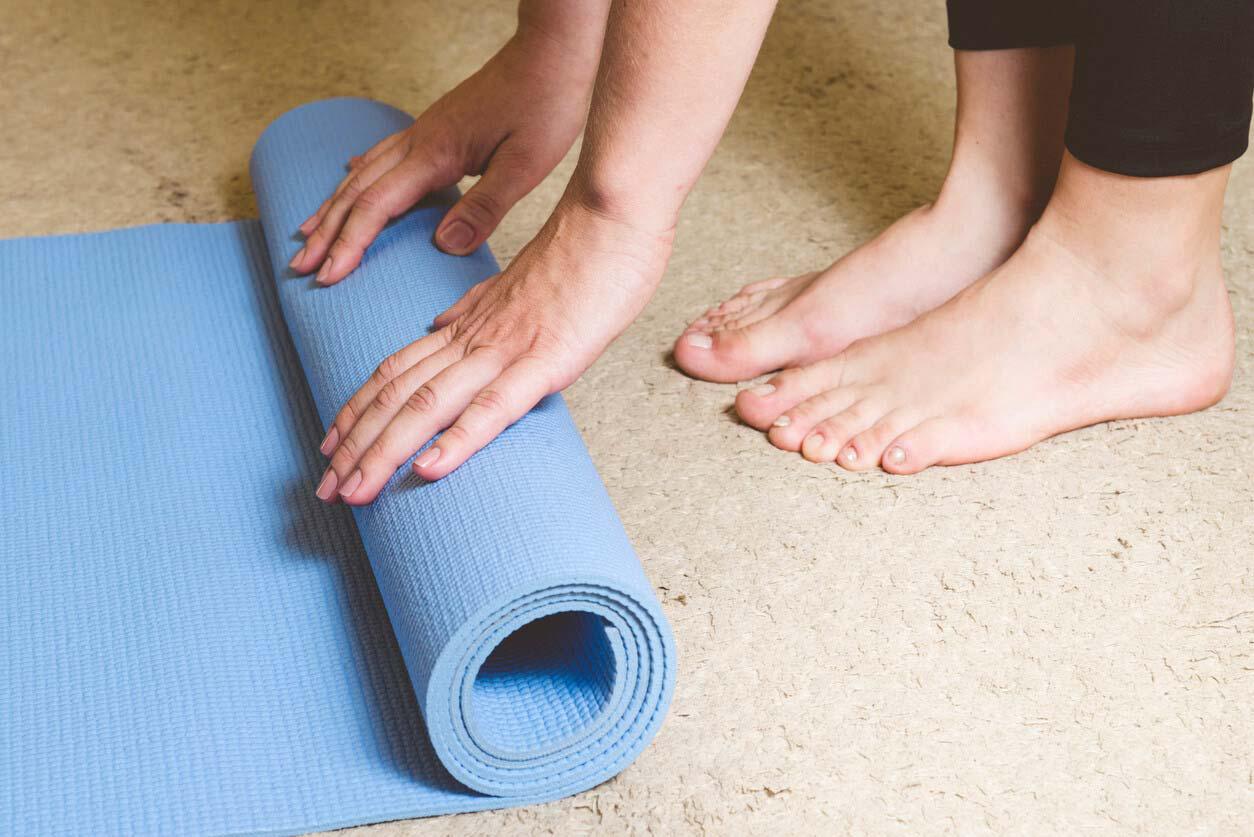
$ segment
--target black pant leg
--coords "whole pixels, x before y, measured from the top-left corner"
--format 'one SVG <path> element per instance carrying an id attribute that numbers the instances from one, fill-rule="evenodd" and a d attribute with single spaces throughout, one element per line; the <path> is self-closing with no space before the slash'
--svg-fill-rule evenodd
<path id="1" fill-rule="evenodd" d="M 1054 46 L 1072 43 L 1074 38 L 1071 10 L 1075 0 L 946 0 L 949 28 L 949 46 L 959 50 L 991 50 Z"/>
<path id="2" fill-rule="evenodd" d="M 1066 141 L 1072 155 L 1098 168 L 1132 176 L 1166 176 L 1196 173 L 1232 162 L 1245 151 L 1248 141 L 1254 85 L 1254 0 L 1082 0 L 1076 23 L 1077 54 Z"/>

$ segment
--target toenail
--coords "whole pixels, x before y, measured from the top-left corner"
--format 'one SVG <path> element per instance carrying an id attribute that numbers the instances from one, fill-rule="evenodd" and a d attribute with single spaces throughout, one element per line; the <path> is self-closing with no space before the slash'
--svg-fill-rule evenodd
<path id="1" fill-rule="evenodd" d="M 785 427 L 791 425 L 791 420 L 789 416 L 785 415 L 781 415 L 773 422 L 773 426 L 778 427 Z"/>
<path id="2" fill-rule="evenodd" d="M 849 446 L 842 451 L 840 457 L 842 462 L 848 464 L 852 464 L 856 462 L 858 458 L 857 450 L 853 447 Z"/>
<path id="3" fill-rule="evenodd" d="M 770 395 L 776 391 L 776 387 L 772 384 L 766 383 L 754 387 L 749 390 L 750 393 L 758 397 L 765 397 Z"/>
<path id="4" fill-rule="evenodd" d="M 821 447 L 824 441 L 824 437 L 819 433 L 811 433 L 803 442 L 803 448 L 807 446 L 813 447 Z"/>
<path id="5" fill-rule="evenodd" d="M 698 332 L 688 334 L 686 338 L 686 342 L 693 347 L 703 349 L 708 349 L 712 347 L 712 336 Z"/>
<path id="6" fill-rule="evenodd" d="M 888 451 L 887 459 L 890 464 L 897 465 L 904 463 L 906 456 L 905 451 L 901 448 L 895 446 Z"/>

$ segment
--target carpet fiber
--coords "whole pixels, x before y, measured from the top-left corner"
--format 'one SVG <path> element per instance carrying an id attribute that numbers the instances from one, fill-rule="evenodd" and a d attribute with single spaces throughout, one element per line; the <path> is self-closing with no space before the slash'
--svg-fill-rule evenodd
<path id="1" fill-rule="evenodd" d="M 1117 422 L 1066 435 L 1004 460 L 903 478 L 817 466 L 777 450 L 728 412 L 736 387 L 694 382 L 666 364 L 670 344 L 692 318 L 748 281 L 821 269 L 903 213 L 936 197 L 952 144 L 953 70 L 941 0 L 787 0 L 781 3 L 746 91 L 722 144 L 683 209 L 673 261 L 652 304 L 565 397 L 674 629 L 680 653 L 674 707 L 656 740 L 623 774 L 591 791 L 542 806 L 361 828 L 352 837 L 572 834 L 821 834 L 1152 833 L 1242 835 L 1254 832 L 1254 569 L 1254 342 L 1254 157 L 1236 163 L 1225 209 L 1223 258 L 1237 319 L 1237 373 L 1232 391 L 1217 408 L 1177 419 Z M 257 216 L 247 159 L 258 133 L 284 110 L 330 96 L 369 96 L 417 113 L 475 69 L 514 31 L 515 1 L 386 0 L 354 5 L 288 0 L 175 4 L 143 0 L 94 5 L 58 0 L 10 0 L 0 35 L 0 106 L 7 132 L 0 148 L 0 237 L 29 236 L 170 221 L 221 221 Z M 493 253 L 506 262 L 533 236 L 561 193 L 574 162 L 573 154 L 492 235 Z M 24 457 L 20 469 L 68 466 Z"/>

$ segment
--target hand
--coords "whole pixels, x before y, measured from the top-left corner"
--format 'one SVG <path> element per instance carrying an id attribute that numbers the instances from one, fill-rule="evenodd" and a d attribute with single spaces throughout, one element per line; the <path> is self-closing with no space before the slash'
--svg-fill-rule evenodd
<path id="1" fill-rule="evenodd" d="M 289 265 L 302 274 L 318 269 L 317 282 L 326 285 L 337 283 L 358 266 L 364 251 L 388 221 L 404 213 L 431 192 L 456 184 L 464 175 L 483 175 L 446 215 L 435 233 L 436 246 L 456 256 L 470 253 L 488 237 L 509 209 L 546 177 L 568 151 L 584 125 L 598 53 L 572 49 L 546 33 L 522 29 L 477 72 L 426 110 L 410 127 L 387 138 L 350 163 L 350 171 L 332 196 L 299 228 L 308 240 Z"/>
<path id="2" fill-rule="evenodd" d="M 413 462 L 416 474 L 431 481 L 450 473 L 535 405 L 540 399 L 571 384 L 637 316 L 657 286 L 670 253 L 673 226 L 646 232 L 563 199 L 545 226 L 503 272 L 480 283 L 433 323 L 436 330 L 386 358 L 339 412 L 320 449 L 332 460 L 316 492 L 322 500 L 333 500 L 338 494 L 354 506 L 371 502 L 398 468 L 442 429 L 440 439 Z"/>

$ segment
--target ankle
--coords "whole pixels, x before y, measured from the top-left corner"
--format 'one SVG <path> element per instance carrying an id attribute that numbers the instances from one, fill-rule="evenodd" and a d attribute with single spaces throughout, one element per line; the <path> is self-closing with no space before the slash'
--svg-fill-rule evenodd
<path id="1" fill-rule="evenodd" d="M 1002 260 L 1012 254 L 1023 241 L 1047 202 L 1048 195 L 1042 197 L 1034 190 L 1010 183 L 986 172 L 979 172 L 970 167 L 952 166 L 937 197 L 928 211 L 943 224 L 955 239 L 970 242 L 971 246 Z"/>
<path id="2" fill-rule="evenodd" d="M 1061 247 L 1092 273 L 1114 284 L 1127 293 L 1141 296 L 1167 314 L 1187 306 L 1199 284 L 1222 278 L 1219 241 L 1223 195 L 1227 177 L 1226 168 L 1186 177 L 1134 178 L 1091 168 L 1068 155 L 1062 167 L 1056 192 L 1033 232 Z"/>
<path id="3" fill-rule="evenodd" d="M 1218 253 L 1224 192 L 1230 167 L 1226 166 L 1195 175 L 1168 177 L 1130 177 L 1090 167 L 1067 154 L 1061 166 L 1057 189 L 1041 219 L 1095 258 L 1113 259 L 1124 265 L 1130 261 L 1161 262 L 1166 266 L 1185 267 Z"/>

